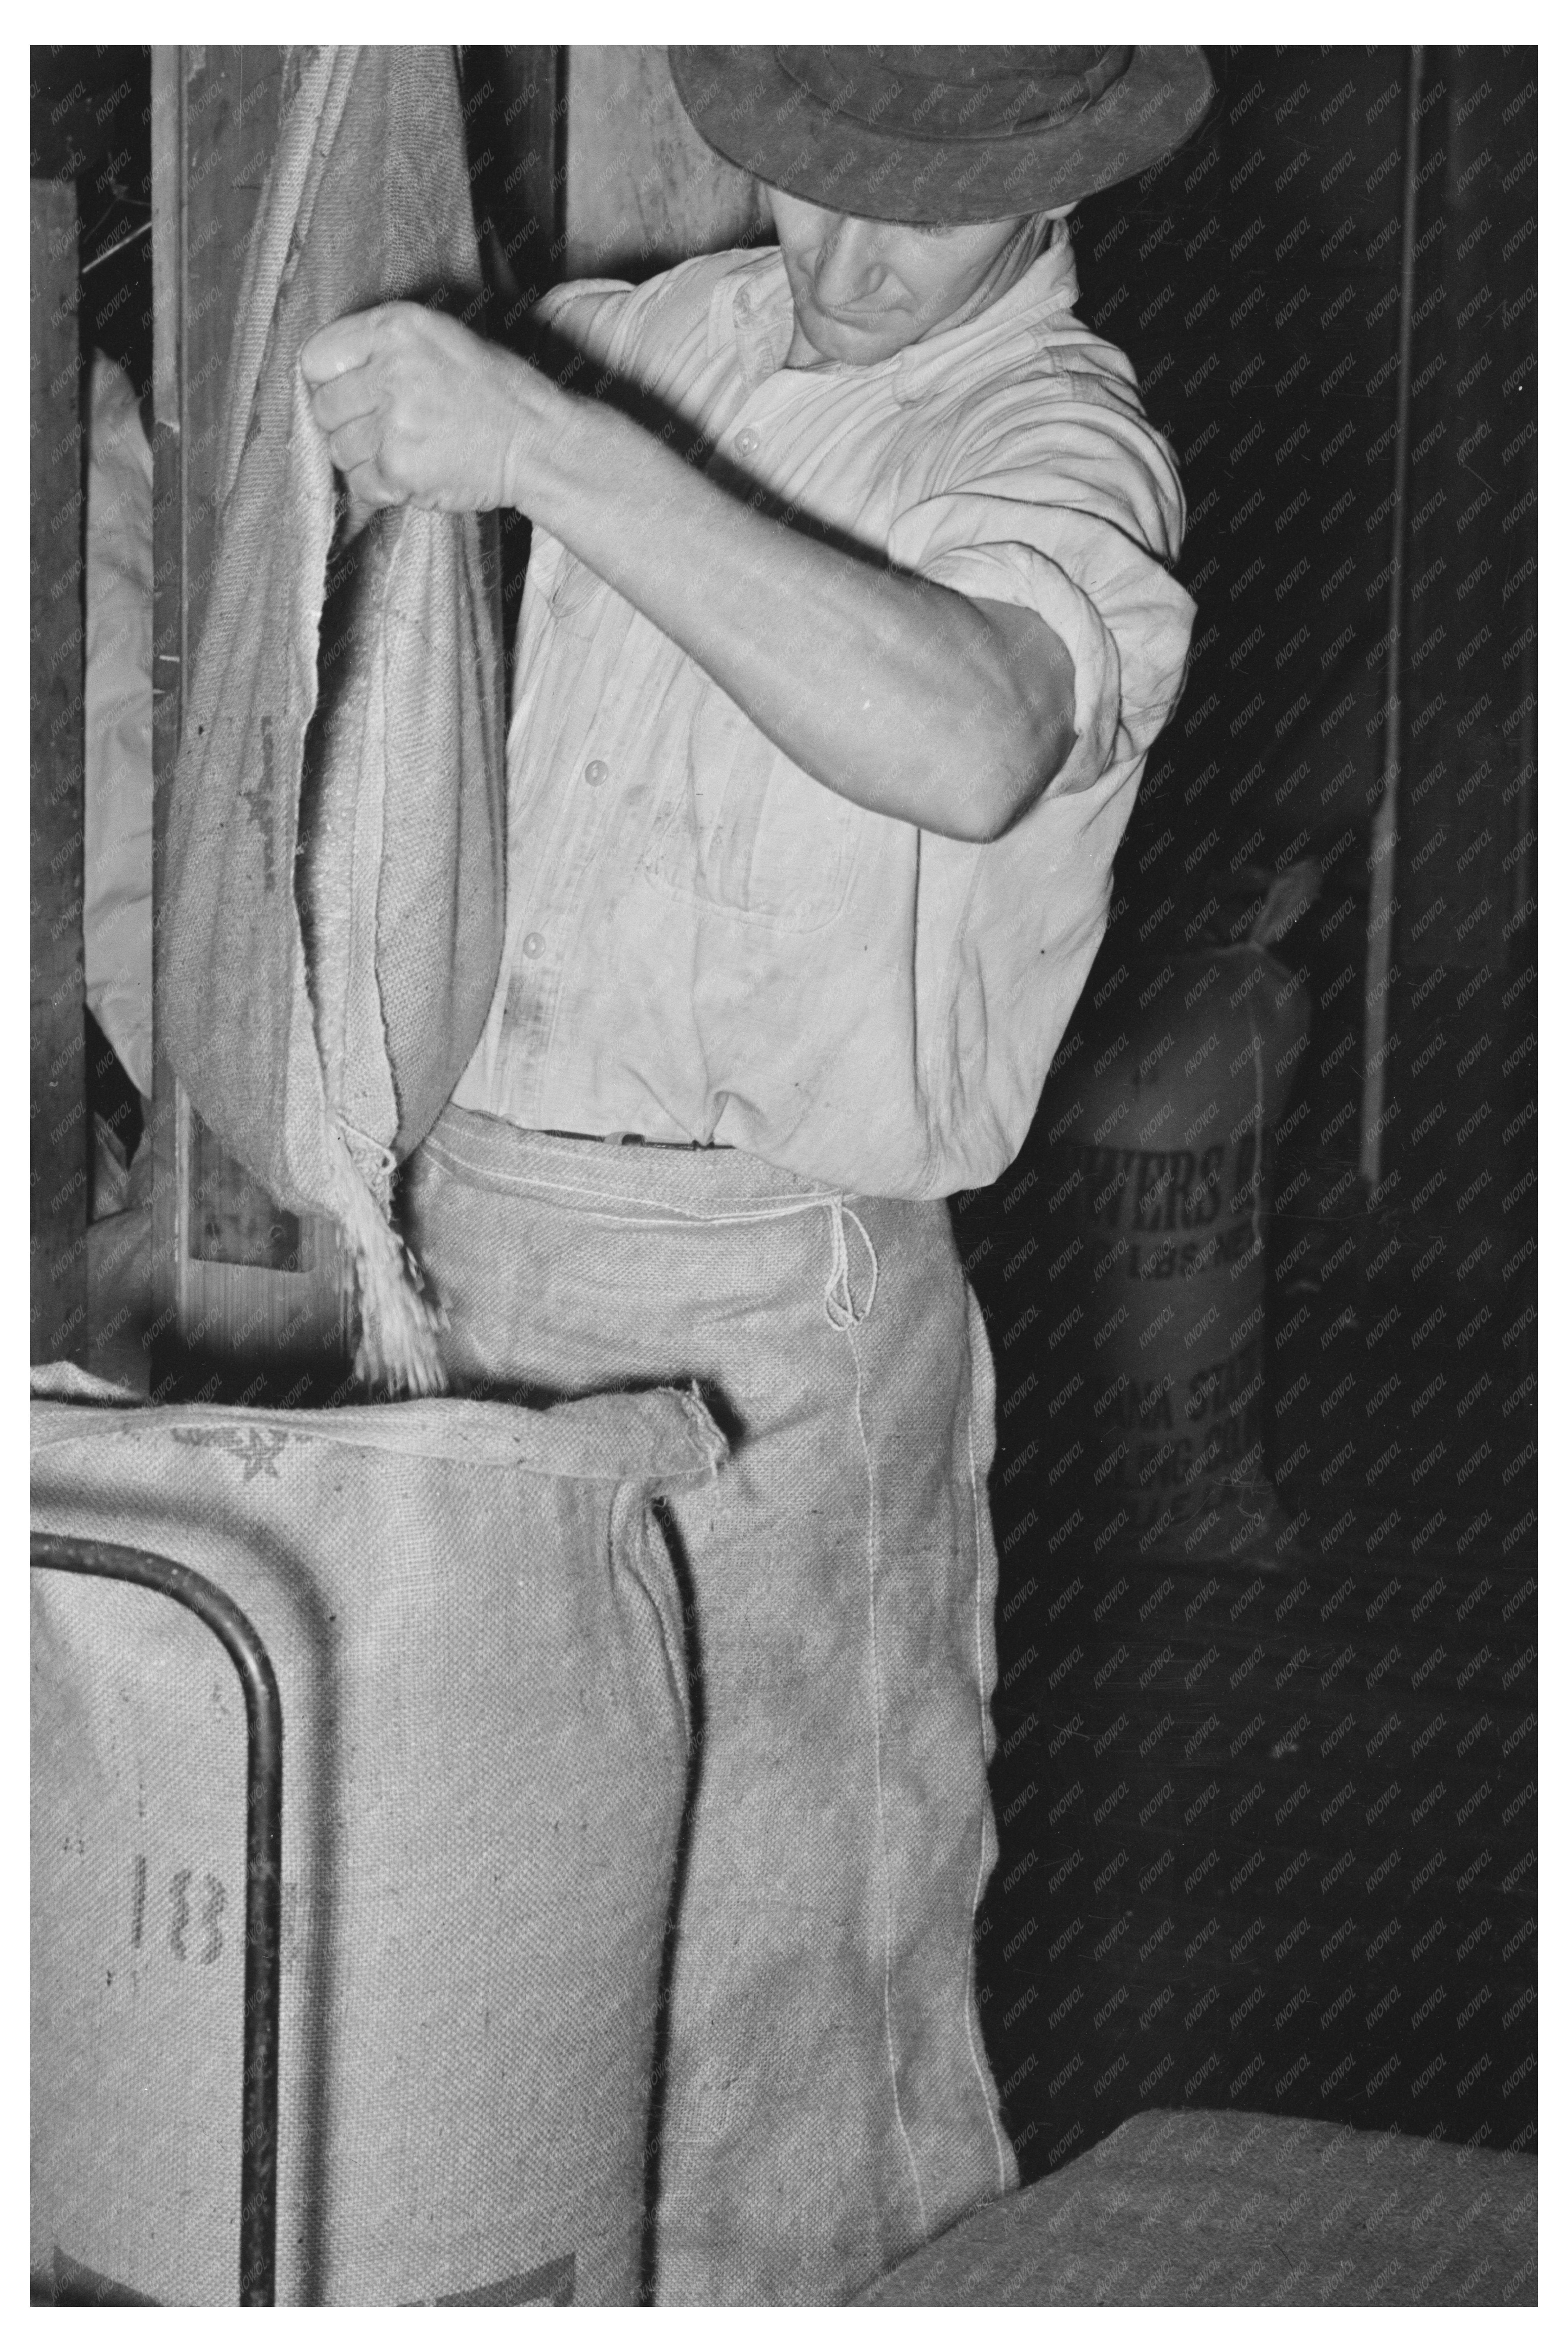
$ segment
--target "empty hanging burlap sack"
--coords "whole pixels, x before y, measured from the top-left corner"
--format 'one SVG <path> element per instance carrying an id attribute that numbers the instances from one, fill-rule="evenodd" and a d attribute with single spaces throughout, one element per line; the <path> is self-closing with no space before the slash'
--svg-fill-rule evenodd
<path id="1" fill-rule="evenodd" d="M 353 1255 L 362 1306 L 361 1377 L 393 1391 L 445 1386 L 430 1318 L 388 1216 L 394 1167 L 433 1124 L 477 1044 L 499 969 L 503 921 L 504 795 L 495 632 L 477 518 L 389 509 L 333 552 L 338 503 L 328 446 L 312 420 L 298 353 L 321 325 L 387 299 L 471 299 L 480 280 L 453 57 L 444 47 L 321 48 L 289 51 L 277 145 L 251 235 L 230 357 L 216 559 L 171 798 L 158 1002 L 162 1041 L 197 1111 L 282 1207 L 335 1217 Z"/>
<path id="2" fill-rule="evenodd" d="M 453 1400 L 300 1412 L 35 1402 L 31 1420 L 34 1527 L 161 1550 L 215 1580 L 252 1619 L 276 1665 L 284 1713 L 279 2303 L 350 2305 L 635 2301 L 659 1968 L 689 1752 L 679 1597 L 650 1498 L 712 1476 L 723 1443 L 695 1399 L 664 1389 L 532 1411 Z M 43 1569 L 33 1572 L 32 2261 L 36 2275 L 86 2270 L 163 2304 L 237 2300 L 245 1719 L 236 1672 L 209 1631 L 162 1595 Z"/>

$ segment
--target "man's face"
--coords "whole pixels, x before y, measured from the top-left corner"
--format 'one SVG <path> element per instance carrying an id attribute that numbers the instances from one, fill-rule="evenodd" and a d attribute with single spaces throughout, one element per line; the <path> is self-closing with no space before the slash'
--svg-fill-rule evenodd
<path id="1" fill-rule="evenodd" d="M 1036 256 L 1048 233 L 1048 221 L 1034 215 L 969 226 L 926 228 L 866 219 L 826 209 L 766 185 L 763 194 L 776 231 L 792 292 L 797 323 L 790 363 L 809 366 L 816 358 L 863 365 L 881 360 L 959 316 L 973 314 L 1006 289 Z"/>

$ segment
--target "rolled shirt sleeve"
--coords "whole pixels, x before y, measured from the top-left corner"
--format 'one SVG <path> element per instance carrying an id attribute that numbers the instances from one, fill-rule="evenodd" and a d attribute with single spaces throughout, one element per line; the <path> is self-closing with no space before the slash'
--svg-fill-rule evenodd
<path id="1" fill-rule="evenodd" d="M 531 322 L 600 359 L 606 358 L 615 330 L 632 288 L 630 281 L 605 277 L 565 281 L 542 294 L 529 314 Z"/>
<path id="2" fill-rule="evenodd" d="M 1166 568 L 1179 549 L 1184 509 L 1172 453 L 1142 415 L 1132 389 L 1064 372 L 1060 381 L 1005 386 L 971 417 L 939 486 L 897 516 L 887 542 L 889 562 L 966 595 L 1013 604 L 1036 612 L 1068 650 L 1074 667 L 1074 746 L 1048 790 L 1054 797 L 1083 792 L 1113 769 L 1142 760 L 1177 702 L 1183 683 L 1195 604 Z"/>

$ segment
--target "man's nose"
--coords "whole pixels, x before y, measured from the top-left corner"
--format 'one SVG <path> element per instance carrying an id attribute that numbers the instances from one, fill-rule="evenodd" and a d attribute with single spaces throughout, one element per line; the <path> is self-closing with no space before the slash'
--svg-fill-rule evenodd
<path id="1" fill-rule="evenodd" d="M 877 224 L 840 214 L 834 216 L 818 245 L 814 280 L 817 299 L 829 308 L 856 305 L 873 290 L 881 275 Z"/>

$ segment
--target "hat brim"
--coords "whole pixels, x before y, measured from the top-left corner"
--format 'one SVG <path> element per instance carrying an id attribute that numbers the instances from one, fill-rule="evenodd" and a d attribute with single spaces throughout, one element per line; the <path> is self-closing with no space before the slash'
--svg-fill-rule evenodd
<path id="1" fill-rule="evenodd" d="M 670 75 L 681 104 L 703 139 L 730 163 L 788 194 L 851 215 L 898 222 L 973 224 L 1057 208 L 1145 171 L 1191 137 L 1208 112 L 1215 87 L 1199 47 L 1136 47 L 1124 74 L 1092 106 L 1063 123 L 990 140 L 938 141 L 888 131 L 837 113 L 786 74 L 771 48 L 681 46 L 668 50 Z"/>

